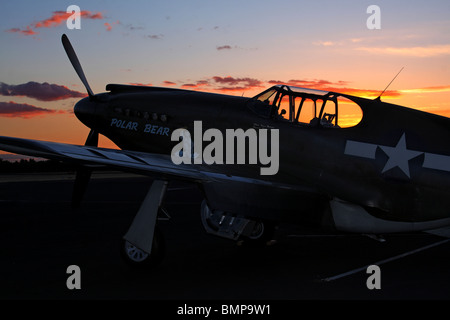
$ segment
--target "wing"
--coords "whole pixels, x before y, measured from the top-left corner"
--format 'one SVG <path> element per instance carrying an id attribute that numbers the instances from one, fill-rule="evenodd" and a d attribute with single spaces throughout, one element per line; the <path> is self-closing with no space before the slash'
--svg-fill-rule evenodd
<path id="1" fill-rule="evenodd" d="M 177 165 L 173 163 L 170 156 L 166 155 L 156 154 L 125 150 L 110 149 L 34 140 L 0 136 L 0 149 L 8 152 L 50 159 L 72 164 L 94 167 L 107 168 L 146 175 L 155 176 L 166 179 L 172 179 L 185 180 L 199 182 L 218 182 L 235 181 L 254 184 L 267 185 L 284 188 L 303 190 L 302 186 L 287 184 L 244 176 L 232 175 L 219 170 L 225 166 L 193 165 L 183 164 Z"/>
<path id="2" fill-rule="evenodd" d="M 128 151 L 100 148 L 34 140 L 8 137 L 0 137 L 0 150 L 26 155 L 38 157 L 79 165 L 101 168 L 109 168 L 145 174 L 152 174 L 156 173 L 164 175 L 168 177 L 174 176 L 191 180 L 208 181 L 207 177 L 189 167 L 179 167 L 173 164 L 169 156 Z"/>

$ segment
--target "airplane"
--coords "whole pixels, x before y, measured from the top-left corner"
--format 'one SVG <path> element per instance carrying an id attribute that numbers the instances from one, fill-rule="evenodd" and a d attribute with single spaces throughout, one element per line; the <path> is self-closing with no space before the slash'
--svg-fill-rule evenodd
<path id="1" fill-rule="evenodd" d="M 283 222 L 312 225 L 336 232 L 379 235 L 392 233 L 442 230 L 450 225 L 450 118 L 384 102 L 379 98 L 369 99 L 342 93 L 295 87 L 282 84 L 275 85 L 253 97 L 243 97 L 171 88 L 108 84 L 104 93 L 93 94 L 76 54 L 67 36 L 63 34 L 62 41 L 66 53 L 89 95 L 75 104 L 74 111 L 77 118 L 91 130 L 83 146 L 10 137 L 0 137 L 0 150 L 60 161 L 77 165 L 72 204 L 79 207 L 93 170 L 104 168 L 137 173 L 155 178 L 122 242 L 121 251 L 126 262 L 135 267 L 154 267 L 163 260 L 165 248 L 164 239 L 156 221 L 164 215 L 163 204 L 168 183 L 175 180 L 188 181 L 198 185 L 204 196 L 200 212 L 202 223 L 207 233 L 233 240 L 242 240 L 261 245 L 271 239 L 278 223 Z M 197 151 L 202 152 L 216 140 L 205 137 L 207 132 L 221 132 L 225 136 L 229 129 L 255 130 L 262 137 L 263 132 L 276 143 L 268 146 L 258 140 L 259 148 L 267 148 L 266 153 L 278 154 L 276 172 L 262 174 L 268 163 L 261 160 L 233 163 L 206 163 L 206 158 L 201 160 Z M 99 133 L 106 136 L 121 149 L 98 148 Z M 210 141 L 203 151 L 195 137 L 200 122 L 202 142 Z M 173 149 L 182 142 L 194 149 L 190 151 Z M 174 140 L 172 136 L 181 127 L 185 135 Z M 177 155 L 192 162 L 173 163 Z M 245 151 L 246 160 L 252 155 L 250 142 Z M 354 124 L 347 121 L 355 113 L 360 115 Z M 188 138 L 188 132 L 194 132 L 194 142 Z M 233 152 L 227 149 L 222 158 Z M 350 107 L 355 111 L 345 114 Z"/>

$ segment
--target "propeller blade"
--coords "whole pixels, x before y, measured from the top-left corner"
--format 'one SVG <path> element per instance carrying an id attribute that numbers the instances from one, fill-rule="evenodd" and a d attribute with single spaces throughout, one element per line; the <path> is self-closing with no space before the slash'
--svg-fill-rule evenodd
<path id="1" fill-rule="evenodd" d="M 89 134 L 85 143 L 85 147 L 86 146 L 98 147 L 99 136 L 98 132 L 94 131 L 92 128 Z"/>
<path id="2" fill-rule="evenodd" d="M 71 204 L 72 208 L 79 208 L 81 204 L 84 195 L 87 189 L 90 179 L 92 172 L 92 170 L 83 167 L 79 167 L 76 172 L 76 176 L 72 196 L 72 200 Z M 92 128 L 85 143 L 85 146 L 98 147 L 99 134 L 95 131 Z"/>
<path id="3" fill-rule="evenodd" d="M 91 98 L 95 95 L 94 94 L 89 85 L 77 56 L 68 38 L 64 33 L 61 40 L 67 55 L 74 68 L 80 79 L 84 85 L 88 93 L 90 98 Z"/>
<path id="4" fill-rule="evenodd" d="M 92 170 L 83 167 L 79 167 L 76 172 L 76 176 L 74 186 L 72 197 L 72 201 L 71 206 L 74 208 L 78 208 L 80 205 L 90 180 Z M 94 95 L 93 91 L 90 87 L 78 58 L 67 36 L 63 33 L 61 40 L 66 53 L 71 63 L 80 79 L 84 85 L 88 93 L 90 99 L 93 99 Z M 91 129 L 84 146 L 98 147 L 99 134 L 95 130 Z"/>
<path id="5" fill-rule="evenodd" d="M 92 171 L 88 169 L 84 168 L 79 168 L 76 173 L 76 175 L 73 192 L 72 196 L 72 200 L 71 204 L 72 208 L 79 208 L 84 195 L 88 185 L 91 175 Z"/>

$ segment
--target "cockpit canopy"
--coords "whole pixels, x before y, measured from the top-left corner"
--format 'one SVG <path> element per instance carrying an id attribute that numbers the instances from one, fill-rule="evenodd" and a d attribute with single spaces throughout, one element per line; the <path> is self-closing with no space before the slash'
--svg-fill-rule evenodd
<path id="1" fill-rule="evenodd" d="M 362 110 L 356 103 L 348 99 L 337 93 L 311 89 L 295 87 L 284 85 L 277 85 L 268 89 L 257 95 L 252 99 L 254 102 L 251 107 L 254 111 L 262 116 L 310 126 L 319 126 L 333 128 L 342 128 L 354 126 L 360 122 L 362 118 Z"/>

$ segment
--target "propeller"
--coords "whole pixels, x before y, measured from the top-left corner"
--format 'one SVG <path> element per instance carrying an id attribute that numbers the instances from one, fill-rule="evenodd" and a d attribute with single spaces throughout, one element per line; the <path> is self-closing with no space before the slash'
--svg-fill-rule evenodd
<path id="1" fill-rule="evenodd" d="M 88 185 L 91 176 L 92 170 L 85 167 L 79 167 L 76 172 L 76 176 L 74 186 L 72 197 L 72 202 L 71 204 L 73 208 L 78 208 L 80 205 L 83 197 Z M 95 101 L 95 95 L 90 87 L 78 58 L 66 34 L 63 34 L 61 40 L 66 53 L 70 61 L 81 81 L 85 87 L 91 101 Z M 91 129 L 84 146 L 98 147 L 99 133 L 93 129 Z"/>
<path id="2" fill-rule="evenodd" d="M 62 34 L 62 43 L 68 57 L 77 74 L 84 85 L 86 89 L 91 100 L 93 99 L 94 95 L 93 91 L 92 91 L 86 78 L 80 63 L 74 50 L 66 34 Z"/>

